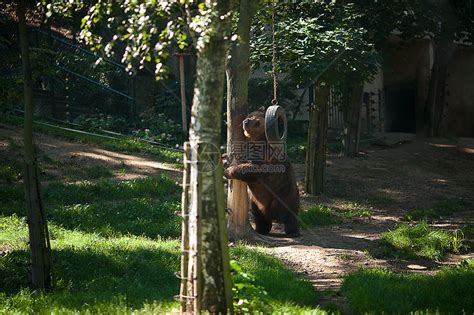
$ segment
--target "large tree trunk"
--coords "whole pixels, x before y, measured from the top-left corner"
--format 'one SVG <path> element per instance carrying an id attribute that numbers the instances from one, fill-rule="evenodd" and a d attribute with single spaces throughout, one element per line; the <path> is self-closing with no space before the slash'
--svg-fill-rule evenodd
<path id="1" fill-rule="evenodd" d="M 19 20 L 19 33 L 24 83 L 24 101 L 25 105 L 24 138 L 25 168 L 24 176 L 25 194 L 29 231 L 29 242 L 31 254 L 31 261 L 32 265 L 31 276 L 32 288 L 37 289 L 49 289 L 52 287 L 51 264 L 51 251 L 45 212 L 42 200 L 41 187 L 38 175 L 38 170 L 35 149 L 33 139 L 33 102 L 32 79 L 31 69 L 29 57 L 28 35 L 27 33 L 25 0 L 21 0 L 18 5 L 17 9 L 17 13 Z"/>
<path id="2" fill-rule="evenodd" d="M 243 157 L 235 155 L 235 149 L 243 146 L 246 141 L 242 126 L 242 122 L 246 117 L 248 110 L 248 81 L 250 73 L 249 49 L 250 29 L 252 20 L 258 2 L 250 0 L 241 0 L 239 10 L 239 18 L 236 32 L 240 40 L 233 43 L 230 50 L 230 58 L 227 63 L 226 71 L 227 77 L 227 128 L 228 146 L 227 150 L 228 156 L 231 161 L 242 162 Z M 229 231 L 231 239 L 250 239 L 255 232 L 251 228 L 248 218 L 249 204 L 249 200 L 246 183 L 238 180 L 230 180 L 228 192 L 228 196 L 227 207 L 232 210 L 229 219 Z"/>
<path id="3" fill-rule="evenodd" d="M 310 114 L 308 132 L 305 173 L 305 188 L 308 193 L 314 195 L 321 195 L 324 191 L 326 156 L 327 130 L 328 126 L 328 108 L 330 89 L 328 85 L 324 83 L 317 84 L 316 99 L 310 106 Z"/>
<path id="4" fill-rule="evenodd" d="M 344 155 L 347 157 L 353 157 L 357 156 L 359 150 L 360 130 L 360 118 L 362 105 L 363 83 L 359 81 L 354 83 L 351 93 L 349 108 L 347 112 L 346 121 L 346 125 L 344 137 Z"/>
<path id="5" fill-rule="evenodd" d="M 190 172 L 189 249 L 189 265 L 187 277 L 187 295 L 189 308 L 183 311 L 190 313 L 208 312 L 213 313 L 226 313 L 232 310 L 231 280 L 230 275 L 227 228 L 224 199 L 223 170 L 220 149 L 221 138 L 220 134 L 222 105 L 225 76 L 225 62 L 231 17 L 228 13 L 231 9 L 231 0 L 219 0 L 213 5 L 210 0 L 205 2 L 210 11 L 209 15 L 210 23 L 207 32 L 208 38 L 198 45 L 197 60 L 197 73 L 191 117 L 190 134 L 190 158 L 191 168 Z"/>

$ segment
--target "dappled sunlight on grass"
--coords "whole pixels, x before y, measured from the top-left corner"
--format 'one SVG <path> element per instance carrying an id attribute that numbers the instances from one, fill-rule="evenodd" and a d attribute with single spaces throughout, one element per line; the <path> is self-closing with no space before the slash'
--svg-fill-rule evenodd
<path id="1" fill-rule="evenodd" d="M 388 313 L 406 314 L 417 311 L 433 314 L 437 311 L 442 314 L 450 313 L 455 314 L 470 314 L 474 312 L 474 285 L 474 261 L 466 261 L 459 266 L 444 268 L 434 276 L 416 273 L 396 273 L 383 269 L 362 269 L 347 276 L 343 283 L 342 290 L 348 298 L 352 311 L 358 314 L 367 312 L 372 313 Z"/>
<path id="2" fill-rule="evenodd" d="M 423 221 L 413 225 L 403 224 L 396 227 L 395 229 L 382 234 L 381 253 L 384 256 L 392 256 L 411 259 L 421 257 L 438 260 L 442 258 L 449 251 L 458 253 L 464 249 L 463 240 L 460 233 L 452 232 L 448 232 L 428 226 L 430 225 Z"/>
<path id="3" fill-rule="evenodd" d="M 306 280 L 295 278 L 294 274 L 277 259 L 264 254 L 263 250 L 256 248 L 250 249 L 242 245 L 235 248 L 231 251 L 231 256 L 244 266 L 244 270 L 252 274 L 256 277 L 256 284 L 265 288 L 268 293 L 270 301 L 274 304 L 295 304 L 308 307 L 313 306 L 316 300 L 314 288 L 310 282 Z"/>
<path id="4" fill-rule="evenodd" d="M 54 291 L 41 297 L 28 295 L 21 290 L 28 287 L 28 267 L 27 226 L 24 219 L 15 216 L 1 218 L 2 242 L 13 244 L 12 248 L 0 259 L 0 291 L 6 295 L 0 296 L 4 306 L 3 311 L 9 311 L 9 304 L 12 310 L 42 312 L 63 309 L 68 310 L 79 309 L 87 304 L 92 310 L 98 305 L 114 304 L 117 297 L 123 297 L 122 306 L 140 310 L 144 305 L 157 301 L 164 305 L 174 305 L 173 298 L 180 282 L 173 273 L 179 269 L 179 242 L 174 240 L 157 242 L 144 237 L 123 236 L 119 238 L 103 238 L 96 234 L 86 233 L 76 230 L 67 230 L 54 224 L 50 224 L 53 252 L 52 252 L 54 271 L 57 287 Z M 22 304 L 12 304 L 13 300 L 25 298 L 25 294 L 30 297 Z"/>
<path id="5" fill-rule="evenodd" d="M 176 238 L 180 236 L 181 219 L 175 214 L 180 208 L 180 188 L 175 182 L 164 176 L 122 181 L 106 179 L 95 182 L 63 183 L 54 182 L 43 187 L 50 232 L 54 273 L 57 286 L 52 292 L 43 294 L 29 293 L 28 288 L 29 257 L 27 224 L 23 214 L 23 186 L 19 184 L 1 189 L 0 246 L 2 253 L 0 260 L 0 312 L 67 313 L 73 312 L 126 313 L 137 311 L 145 313 L 161 313 L 179 305 L 174 297 L 179 291 L 179 280 L 175 275 L 180 265 L 180 241 Z M 257 278 L 258 284 L 268 291 L 272 308 L 286 310 L 291 313 L 305 312 L 322 313 L 314 308 L 315 294 L 311 284 L 297 277 L 277 259 L 266 256 L 260 251 L 242 246 L 231 250 L 232 255 L 241 265 L 244 271 L 252 272 Z"/>

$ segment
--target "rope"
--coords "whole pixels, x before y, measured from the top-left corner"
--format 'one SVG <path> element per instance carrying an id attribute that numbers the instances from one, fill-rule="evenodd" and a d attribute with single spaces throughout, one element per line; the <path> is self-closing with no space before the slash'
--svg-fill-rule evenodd
<path id="1" fill-rule="evenodd" d="M 275 29 L 275 14 L 276 16 L 275 1 L 277 0 L 272 0 L 272 65 L 273 87 L 273 94 L 272 105 L 276 105 L 278 104 L 277 95 L 277 90 L 278 86 L 276 68 L 276 50 Z"/>

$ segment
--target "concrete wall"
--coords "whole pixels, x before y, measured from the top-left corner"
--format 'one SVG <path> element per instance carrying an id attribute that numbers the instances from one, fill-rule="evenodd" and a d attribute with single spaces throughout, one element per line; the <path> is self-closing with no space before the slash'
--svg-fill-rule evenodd
<path id="1" fill-rule="evenodd" d="M 457 45 L 448 66 L 448 70 L 446 102 L 443 114 L 442 126 L 444 131 L 449 135 L 464 137 L 474 137 L 474 48 Z"/>
<path id="2" fill-rule="evenodd" d="M 474 137 L 474 47 L 456 45 L 455 49 L 449 64 L 446 91 L 446 102 L 442 119 L 443 132 L 448 135 L 466 137 Z M 417 119 L 419 119 L 426 105 L 433 62 L 433 43 L 428 39 L 406 42 L 402 42 L 395 38 L 391 38 L 396 48 L 391 55 L 386 59 L 383 65 L 383 79 L 385 89 L 397 86 L 406 86 L 415 89 Z"/>
<path id="3" fill-rule="evenodd" d="M 385 60 L 383 64 L 384 78 L 384 87 L 388 88 L 413 89 L 415 98 L 414 102 L 417 124 L 416 128 L 418 133 L 421 124 L 417 122 L 422 116 L 426 103 L 429 89 L 431 70 L 433 63 L 433 45 L 431 40 L 425 39 L 409 41 L 404 42 L 393 36 L 392 41 L 394 49 Z M 388 121 L 391 119 L 388 109 L 385 120 Z M 386 100 L 386 105 L 392 101 L 394 100 Z"/>

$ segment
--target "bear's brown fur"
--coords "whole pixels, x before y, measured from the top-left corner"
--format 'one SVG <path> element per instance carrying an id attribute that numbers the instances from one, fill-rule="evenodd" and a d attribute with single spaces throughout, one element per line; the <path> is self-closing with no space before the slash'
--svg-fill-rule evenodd
<path id="1" fill-rule="evenodd" d="M 294 171 L 285 154 L 283 158 L 279 157 L 267 157 L 262 159 L 256 150 L 269 150 L 269 144 L 266 139 L 265 134 L 265 108 L 263 107 L 258 110 L 249 114 L 243 122 L 244 133 L 248 140 L 246 145 L 248 149 L 247 161 L 236 165 L 232 165 L 225 169 L 225 176 L 230 179 L 236 179 L 241 180 L 247 183 L 252 195 L 252 205 L 251 210 L 254 216 L 256 227 L 256 231 L 261 234 L 268 234 L 272 227 L 272 221 L 279 221 L 284 223 L 285 227 L 285 233 L 290 237 L 296 237 L 300 235 L 298 219 L 299 205 L 299 193 L 296 182 Z M 281 149 L 285 144 L 280 144 Z"/>

